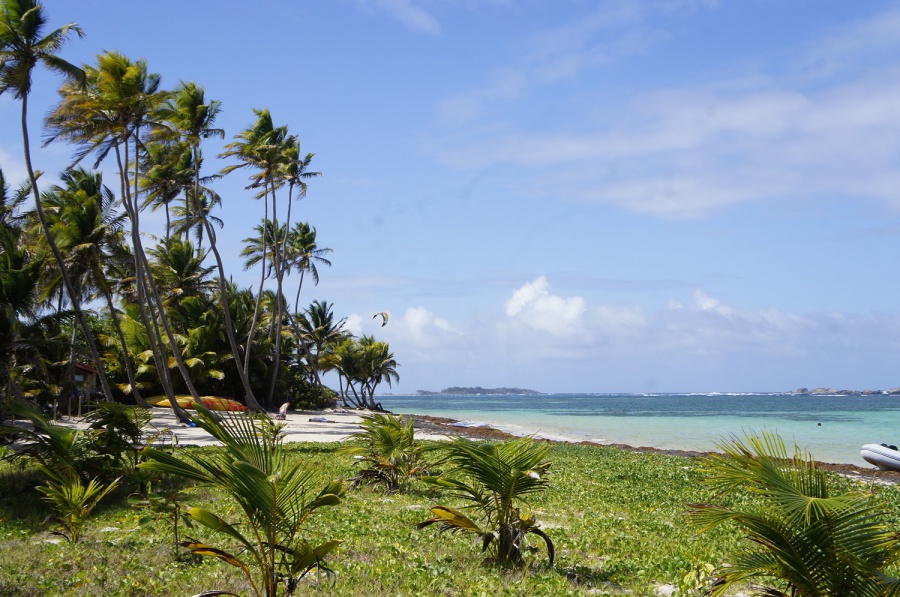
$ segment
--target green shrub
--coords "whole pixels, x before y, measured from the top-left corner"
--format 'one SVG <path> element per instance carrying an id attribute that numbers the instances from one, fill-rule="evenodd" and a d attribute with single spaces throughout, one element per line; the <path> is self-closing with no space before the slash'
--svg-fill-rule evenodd
<path id="1" fill-rule="evenodd" d="M 472 511 L 481 519 L 480 524 L 456 509 L 446 506 L 431 507 L 433 518 L 419 524 L 420 529 L 436 523 L 442 531 L 476 534 L 482 544 L 482 551 L 490 553 L 490 560 L 501 566 L 519 566 L 523 564 L 527 536 L 533 534 L 542 538 L 547 548 L 549 563 L 553 567 L 555 552 L 553 543 L 532 515 L 521 515 L 520 505 L 531 495 L 545 490 L 548 486 L 547 478 L 550 465 L 545 459 L 552 446 L 548 443 L 540 443 L 530 438 L 521 438 L 500 443 L 476 442 L 457 437 L 446 446 L 446 460 L 453 468 L 447 475 L 461 475 L 462 479 L 445 476 L 423 477 L 424 481 L 451 489 L 453 495 L 467 502 L 464 508 Z"/>
<path id="2" fill-rule="evenodd" d="M 794 455 L 789 457 L 784 442 L 774 432 L 748 436 L 745 442 L 737 439 L 718 445 L 725 455 L 714 455 L 705 460 L 706 483 L 720 496 L 745 491 L 758 499 L 731 507 L 714 504 L 692 504 L 689 519 L 703 531 L 728 523 L 736 526 L 747 539 L 732 555 L 730 564 L 719 567 L 711 595 L 723 595 L 731 586 L 751 580 L 765 582 L 765 594 L 770 596 L 815 597 L 824 595 L 864 597 L 899 594 L 900 579 L 890 578 L 883 571 L 900 560 L 900 536 L 885 523 L 885 509 L 870 492 L 854 489 L 840 493 L 831 490 L 828 476 L 810 455 L 795 447 Z"/>
<path id="3" fill-rule="evenodd" d="M 410 481 L 427 473 L 429 465 L 425 458 L 422 446 L 416 443 L 412 418 L 395 417 L 389 414 L 374 414 L 363 417 L 361 424 L 363 430 L 351 436 L 365 441 L 365 447 L 349 447 L 341 449 L 339 453 L 357 456 L 357 464 L 364 465 L 353 477 L 354 484 L 367 484 L 378 487 L 382 487 L 389 492 L 407 488 Z"/>
<path id="4" fill-rule="evenodd" d="M 325 569 L 324 558 L 337 547 L 339 541 L 327 540 L 314 547 L 300 536 L 302 525 L 313 511 L 319 508 L 339 504 L 343 491 L 342 484 L 336 480 L 314 492 L 314 472 L 301 461 L 290 457 L 284 448 L 281 436 L 268 416 L 234 413 L 218 416 L 198 404 L 195 422 L 223 444 L 211 452 L 183 451 L 184 461 L 169 452 L 153 448 L 145 448 L 147 461 L 138 466 L 142 469 L 175 475 L 204 484 L 222 488 L 243 514 L 242 521 L 231 523 L 205 508 L 193 507 L 186 511 L 195 521 L 239 545 L 241 550 L 235 553 L 194 540 L 181 543 L 195 554 L 216 558 L 242 570 L 257 596 L 275 597 L 281 588 L 291 595 L 299 581 L 311 569 Z"/>

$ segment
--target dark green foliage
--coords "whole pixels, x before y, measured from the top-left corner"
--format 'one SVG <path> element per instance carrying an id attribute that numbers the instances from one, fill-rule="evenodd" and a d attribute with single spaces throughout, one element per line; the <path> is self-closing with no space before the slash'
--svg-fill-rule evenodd
<path id="1" fill-rule="evenodd" d="M 336 404 L 337 396 L 334 391 L 326 387 L 320 387 L 298 371 L 283 371 L 282 375 L 286 378 L 285 386 L 280 393 L 281 398 L 290 403 L 291 410 L 314 410 L 332 407 Z"/>
<path id="2" fill-rule="evenodd" d="M 83 418 L 89 423 L 91 448 L 100 454 L 110 457 L 118 466 L 127 462 L 133 467 L 137 465 L 143 437 L 147 433 L 153 414 L 147 409 L 110 402 L 101 402 L 93 405 L 92 410 Z"/>
<path id="3" fill-rule="evenodd" d="M 406 489 L 411 481 L 428 473 L 429 464 L 425 458 L 423 447 L 415 441 L 412 418 L 395 417 L 389 414 L 373 414 L 363 418 L 361 425 L 364 429 L 353 436 L 366 442 L 364 447 L 349 447 L 341 450 L 340 453 L 356 456 L 356 464 L 361 467 L 353 477 L 354 484 L 366 484 L 382 488 L 389 492 Z"/>
<path id="4" fill-rule="evenodd" d="M 691 521 L 703 531 L 725 524 L 734 525 L 747 540 L 717 572 L 719 576 L 710 593 L 715 596 L 722 595 L 733 585 L 750 580 L 766 583 L 765 594 L 774 597 L 816 597 L 826 595 L 842 595 L 860 597 L 900 594 L 900 579 L 889 577 L 885 571 L 900 560 L 900 534 L 886 523 L 886 506 L 869 491 L 854 489 L 842 492 L 833 490 L 828 476 L 811 456 L 796 447 L 793 456 L 788 455 L 784 442 L 774 432 L 748 436 L 745 441 L 734 439 L 718 446 L 725 454 L 710 456 L 703 465 L 707 483 L 719 496 L 745 491 L 757 499 L 737 506 L 704 503 L 691 506 Z"/>
<path id="5" fill-rule="evenodd" d="M 423 477 L 425 481 L 450 489 L 452 495 L 464 502 L 462 508 L 475 513 L 478 521 L 449 506 L 437 506 L 430 509 L 434 517 L 419 524 L 419 529 L 436 523 L 442 531 L 475 534 L 482 543 L 482 551 L 490 554 L 490 560 L 501 566 L 521 566 L 524 562 L 527 536 L 532 534 L 542 538 L 547 548 L 549 564 L 553 566 L 555 555 L 554 545 L 532 515 L 521 513 L 521 507 L 527 498 L 548 488 L 548 476 L 550 464 L 546 459 L 551 444 L 538 442 L 530 438 L 521 438 L 500 443 L 476 442 L 458 437 L 446 446 L 446 461 L 453 467 L 447 474 L 437 477 Z"/>
<path id="6" fill-rule="evenodd" d="M 289 458 L 277 428 L 268 417 L 230 413 L 221 418 L 198 404 L 196 423 L 223 444 L 211 452 L 185 452 L 180 459 L 168 452 L 152 448 L 145 449 L 147 461 L 140 465 L 142 469 L 172 475 L 222 489 L 243 515 L 243 521 L 229 522 L 223 516 L 201 507 L 191 507 L 186 511 L 194 520 L 220 536 L 220 541 L 239 544 L 237 552 L 227 543 L 219 548 L 198 540 L 191 540 L 181 543 L 194 554 L 216 558 L 241 570 L 257 596 L 275 597 L 283 589 L 287 595 L 292 594 L 298 582 L 312 569 L 328 571 L 323 559 L 341 542 L 332 540 L 310 543 L 301 534 L 303 524 L 312 512 L 320 508 L 338 504 L 343 493 L 342 484 L 337 481 L 329 483 L 316 492 L 312 487 L 315 481 L 314 470 L 302 461 Z"/>

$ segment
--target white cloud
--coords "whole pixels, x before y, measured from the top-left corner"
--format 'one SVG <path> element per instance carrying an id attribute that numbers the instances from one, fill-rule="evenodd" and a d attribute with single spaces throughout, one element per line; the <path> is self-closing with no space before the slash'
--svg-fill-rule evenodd
<path id="1" fill-rule="evenodd" d="M 421 33 L 433 35 L 437 35 L 441 34 L 441 28 L 436 18 L 424 9 L 417 5 L 411 0 L 374 0 L 375 5 L 389 14 L 411 30 Z"/>
<path id="2" fill-rule="evenodd" d="M 548 332 L 556 336 L 569 336 L 579 331 L 579 325 L 586 309 L 585 299 L 577 296 L 566 298 L 550 294 L 550 284 L 544 275 L 531 282 L 527 283 L 515 291 L 510 299 L 506 301 L 504 308 L 508 317 L 515 318 L 531 328 Z"/>
<path id="3" fill-rule="evenodd" d="M 900 47 L 900 9 L 834 32 L 834 40 L 821 41 L 814 54 L 785 75 L 781 64 L 771 64 L 771 74 L 755 72 L 687 87 L 652 90 L 624 98 L 598 116 L 583 115 L 581 121 L 565 128 L 535 130 L 509 125 L 508 108 L 490 113 L 486 108 L 488 100 L 514 99 L 530 91 L 537 83 L 533 64 L 508 71 L 489 84 L 443 103 L 444 114 L 473 121 L 470 129 L 458 128 L 429 148 L 438 160 L 456 169 L 481 171 L 503 165 L 512 193 L 608 205 L 664 218 L 696 218 L 718 209 L 750 201 L 787 201 L 841 195 L 850 200 L 869 199 L 900 208 L 900 171 L 895 167 L 900 157 L 900 62 L 888 49 Z M 816 71 L 824 61 L 853 58 L 856 68 L 844 70 L 839 77 L 823 77 Z M 572 34 L 571 45 L 587 44 L 591 34 Z M 865 62 L 875 54 L 880 59 Z"/>
<path id="4" fill-rule="evenodd" d="M 515 99 L 535 89 L 561 81 L 572 81 L 583 71 L 618 62 L 625 57 L 644 52 L 668 38 L 668 33 L 651 23 L 657 16 L 703 8 L 713 8 L 715 3 L 691 0 L 680 2 L 669 0 L 665 2 L 628 1 L 601 2 L 592 13 L 581 16 L 574 22 L 539 32 L 521 43 L 519 47 L 506 49 L 517 57 L 514 64 L 492 69 L 482 85 L 454 95 L 440 102 L 438 108 L 441 118 L 455 125 L 471 122 L 481 114 L 485 106 L 497 100 Z"/>
<path id="5" fill-rule="evenodd" d="M 363 319 L 358 313 L 353 313 L 346 317 L 345 328 L 354 335 L 359 336 L 363 335 L 365 333 L 365 329 Z"/>
<path id="6" fill-rule="evenodd" d="M 402 368 L 403 389 L 437 388 L 449 385 L 515 385 L 554 391 L 634 391 L 787 390 L 803 385 L 844 385 L 848 387 L 893 387 L 897 382 L 873 377 L 872 371 L 892 370 L 889 364 L 900 357 L 900 314 L 794 313 L 772 308 L 747 309 L 727 304 L 703 289 L 696 289 L 687 297 L 676 296 L 653 312 L 637 306 L 591 302 L 582 297 L 554 295 L 547 277 L 541 276 L 513 290 L 491 318 L 476 318 L 451 324 L 423 306 L 416 306 L 393 318 L 380 334 L 388 340 Z M 353 329 L 369 326 L 364 317 L 350 316 L 347 326 Z"/>

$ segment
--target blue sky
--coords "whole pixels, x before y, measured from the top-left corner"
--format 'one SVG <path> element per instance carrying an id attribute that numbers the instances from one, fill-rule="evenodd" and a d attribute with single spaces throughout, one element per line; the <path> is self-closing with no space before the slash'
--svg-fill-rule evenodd
<path id="1" fill-rule="evenodd" d="M 46 2 L 53 26 L 76 20 L 87 34 L 64 48 L 65 58 L 82 64 L 108 48 L 145 60 L 169 88 L 193 79 L 224 106 L 219 121 L 228 141 L 253 121 L 252 109 L 267 107 L 315 156 L 312 169 L 322 171 L 294 212 L 317 228 L 320 245 L 335 249 L 317 287 L 305 286 L 302 301 L 328 300 L 356 333 L 371 333 L 389 342 L 401 366 L 396 393 L 458 385 L 515 386 L 547 391 L 603 392 L 788 390 L 799 386 L 878 389 L 900 386 L 900 283 L 896 274 L 900 229 L 900 2 L 828 0 L 557 0 L 389 0 L 133 1 Z M 262 218 L 262 205 L 243 190 L 247 175 L 240 170 L 215 184 L 224 201 L 221 237 L 235 281 L 250 287 L 259 274 L 241 269 L 240 242 Z M 24 180 L 17 124 L 19 104 L 0 96 L 0 164 L 11 180 Z M 55 98 L 58 80 L 44 72 L 36 78 L 30 122 L 34 132 Z M 59 144 L 36 153 L 35 166 L 51 174 L 65 167 L 72 149 Z M 223 168 L 216 142 L 204 147 L 207 168 Z M 392 316 L 384 329 L 371 316 L 381 310 Z"/>

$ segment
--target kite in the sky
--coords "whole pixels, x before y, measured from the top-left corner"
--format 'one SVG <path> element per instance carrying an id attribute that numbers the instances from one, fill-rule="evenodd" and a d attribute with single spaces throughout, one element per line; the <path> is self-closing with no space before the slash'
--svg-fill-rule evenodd
<path id="1" fill-rule="evenodd" d="M 382 323 L 381 327 L 383 327 L 387 324 L 389 317 L 388 313 L 386 312 L 379 312 L 381 313 L 376 313 L 373 317 L 373 319 L 378 317 L 381 316 L 383 320 Z"/>

